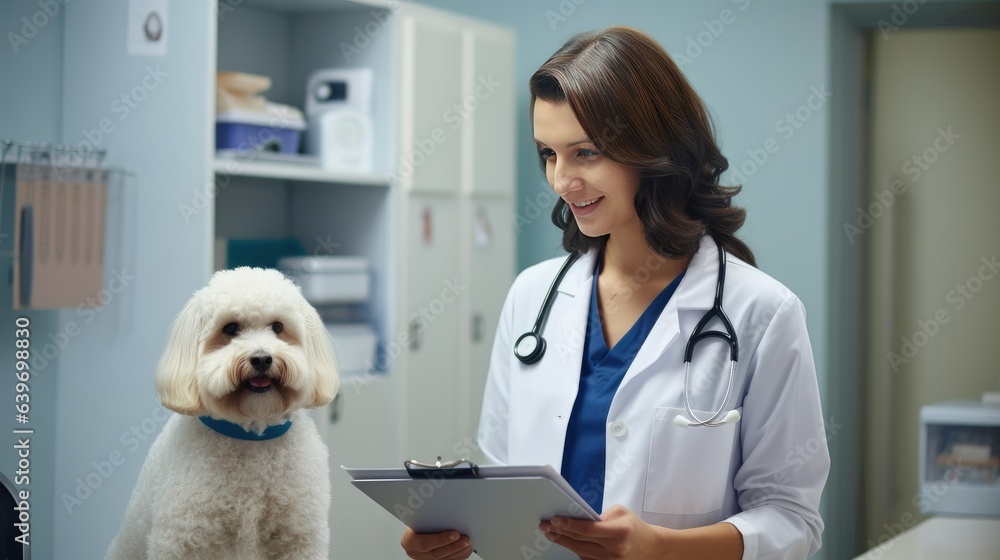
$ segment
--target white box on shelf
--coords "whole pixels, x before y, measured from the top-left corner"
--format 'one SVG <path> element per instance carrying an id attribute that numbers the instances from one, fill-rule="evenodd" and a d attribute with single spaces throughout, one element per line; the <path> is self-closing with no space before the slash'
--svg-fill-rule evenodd
<path id="1" fill-rule="evenodd" d="M 363 374 L 375 368 L 377 341 L 377 336 L 371 325 L 363 323 L 326 323 L 325 325 L 334 342 L 334 350 L 341 375 L 354 375 Z"/>
<path id="2" fill-rule="evenodd" d="M 370 274 L 368 261 L 361 257 L 331 256 L 300 256 L 298 257 L 285 257 L 279 260 L 279 267 L 297 284 L 301 287 L 304 297 L 313 304 L 360 303 L 368 300 L 370 292 Z"/>
<path id="3" fill-rule="evenodd" d="M 918 466 L 920 490 L 919 504 L 921 512 L 932 514 L 987 515 L 1000 515 L 1000 408 L 975 401 L 950 401 L 922 406 L 920 414 L 920 461 Z"/>

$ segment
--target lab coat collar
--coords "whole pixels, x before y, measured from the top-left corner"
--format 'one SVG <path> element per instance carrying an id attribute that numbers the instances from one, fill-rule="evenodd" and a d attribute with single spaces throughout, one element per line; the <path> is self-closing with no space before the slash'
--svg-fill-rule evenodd
<path id="1" fill-rule="evenodd" d="M 715 287 L 718 271 L 718 249 L 713 238 L 705 234 L 701 239 L 699 248 L 688 265 L 688 271 L 671 299 L 676 302 L 676 309 L 710 309 L 714 300 Z M 582 255 L 566 274 L 558 289 L 559 292 L 575 297 L 579 295 L 589 293 L 598 255 L 598 249 L 593 249 Z"/>
<path id="2" fill-rule="evenodd" d="M 646 371 L 664 354 L 667 347 L 678 342 L 680 331 L 681 315 L 693 310 L 703 312 L 711 308 L 713 304 L 718 268 L 718 249 L 712 237 L 704 234 L 699 248 L 689 264 L 685 274 L 671 299 L 647 336 L 647 341 L 641 346 L 619 387 L 624 387 L 629 381 Z"/>
<path id="3" fill-rule="evenodd" d="M 699 248 L 690 262 L 684 277 L 647 337 L 647 342 L 641 346 L 622 382 L 622 388 L 633 378 L 649 368 L 677 338 L 680 332 L 680 314 L 688 310 L 699 310 L 703 312 L 711 308 L 714 298 L 718 269 L 718 249 L 712 236 L 704 235 L 701 240 Z M 591 250 L 581 256 L 568 272 L 559 287 L 559 291 L 573 297 L 575 301 L 563 321 L 563 332 L 577 332 L 586 327 L 589 297 L 577 297 L 590 294 L 598 251 Z M 569 365 L 578 377 L 579 367 L 582 362 L 583 336 L 570 341 L 569 348 L 572 359 Z"/>
<path id="4" fill-rule="evenodd" d="M 685 275 L 674 296 L 679 310 L 698 309 L 707 311 L 713 306 L 719 270 L 718 255 L 718 248 L 713 238 L 708 235 L 704 235 L 701 240 L 700 246 L 690 262 Z"/>
<path id="5" fill-rule="evenodd" d="M 581 294 L 586 294 L 590 291 L 598 253 L 598 249 L 593 249 L 581 255 L 579 259 L 574 263 L 563 279 L 559 284 L 558 291 L 567 295 L 574 297 Z"/>

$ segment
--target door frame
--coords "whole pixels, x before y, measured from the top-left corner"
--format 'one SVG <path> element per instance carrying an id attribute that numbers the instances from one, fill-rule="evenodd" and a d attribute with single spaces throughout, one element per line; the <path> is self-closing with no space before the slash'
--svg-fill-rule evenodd
<path id="1" fill-rule="evenodd" d="M 869 408 L 864 383 L 866 324 L 864 310 L 868 304 L 863 283 L 866 273 L 867 236 L 848 238 L 845 225 L 855 226 L 858 210 L 868 204 L 868 58 L 872 41 L 885 39 L 901 29 L 944 27 L 1000 28 L 1000 2 L 957 0 L 913 0 L 860 2 L 847 0 L 830 0 L 828 65 L 829 82 L 838 94 L 830 99 L 827 159 L 827 255 L 830 280 L 826 303 L 830 314 L 826 342 L 828 348 L 826 370 L 830 373 L 823 388 L 825 415 L 844 425 L 835 437 L 829 437 L 830 454 L 835 458 L 826 488 L 846 489 L 837 493 L 825 492 L 822 508 L 829 534 L 838 538 L 827 538 L 819 555 L 826 558 L 852 558 L 867 549 L 867 496 L 877 489 L 867 487 L 863 432 Z M 880 491 L 889 492 L 889 485 L 882 483 Z M 882 499 L 886 513 L 891 500 Z M 883 422 L 885 432 L 892 427 Z"/>

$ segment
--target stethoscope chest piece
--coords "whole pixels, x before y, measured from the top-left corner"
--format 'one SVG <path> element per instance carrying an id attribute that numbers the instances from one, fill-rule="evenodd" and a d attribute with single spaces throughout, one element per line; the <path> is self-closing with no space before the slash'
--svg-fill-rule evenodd
<path id="1" fill-rule="evenodd" d="M 569 255 L 560 268 L 547 293 L 531 331 L 522 334 L 516 341 L 514 345 L 514 354 L 524 365 L 531 365 L 540 361 L 545 352 L 546 343 L 541 333 L 554 300 L 557 289 L 564 276 L 576 260 L 581 256 L 578 252 Z"/>
<path id="2" fill-rule="evenodd" d="M 515 343 L 514 352 L 517 358 L 523 363 L 527 365 L 533 364 L 540 360 L 544 353 L 546 345 L 545 341 L 541 336 L 534 332 L 529 332 L 520 336 Z"/>

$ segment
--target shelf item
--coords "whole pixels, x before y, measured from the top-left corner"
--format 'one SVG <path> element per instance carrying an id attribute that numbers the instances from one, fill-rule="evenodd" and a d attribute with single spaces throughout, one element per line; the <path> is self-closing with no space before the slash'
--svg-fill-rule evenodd
<path id="1" fill-rule="evenodd" d="M 301 114 L 289 111 L 291 107 L 268 103 L 269 113 L 253 112 L 238 108 L 233 108 L 223 113 L 216 114 L 216 149 L 228 149 L 257 150 L 285 154 L 294 154 L 298 152 L 301 134 L 307 128 Z"/>
<path id="2" fill-rule="evenodd" d="M 245 266 L 268 268 L 279 268 L 279 259 L 292 255 L 301 255 L 305 253 L 305 249 L 302 243 L 294 238 L 268 239 L 230 239 L 217 237 L 215 246 L 216 258 L 215 270 L 230 269 Z"/>
<path id="3" fill-rule="evenodd" d="M 321 165 L 325 169 L 355 172 L 371 172 L 373 168 L 374 136 L 374 125 L 371 113 L 373 69 L 369 67 L 356 68 L 329 68 L 318 70 L 309 77 L 306 93 L 306 112 L 309 124 L 306 150 L 320 159 Z"/>
<path id="4" fill-rule="evenodd" d="M 295 256 L 283 258 L 278 261 L 279 266 L 302 290 L 303 296 L 311 303 L 318 305 L 367 302 L 370 294 L 370 268 L 366 259 L 359 257 L 333 256 Z"/>
<path id="5" fill-rule="evenodd" d="M 237 155 L 235 151 L 217 151 L 213 167 L 217 174 L 285 180 L 319 182 L 335 184 L 381 187 L 389 187 L 389 181 L 386 176 L 375 173 L 363 173 L 327 170 L 321 167 L 317 158 L 306 156 L 288 156 L 282 157 L 264 152 L 251 152 L 247 155 Z"/>
<path id="6" fill-rule="evenodd" d="M 920 483 L 920 509 L 926 513 L 1000 515 L 1000 408 L 987 406 L 975 401 L 952 401 L 925 406 L 921 410 L 920 451 L 919 477 Z"/>
<path id="7" fill-rule="evenodd" d="M 237 149 L 292 154 L 298 153 L 301 135 L 307 127 L 301 110 L 288 105 L 267 101 L 263 93 L 271 88 L 271 79 L 265 76 L 236 72 L 218 72 L 216 92 L 216 149 Z"/>
<path id="8" fill-rule="evenodd" d="M 325 326 L 333 341 L 340 376 L 357 375 L 362 375 L 374 371 L 376 361 L 377 335 L 370 325 L 362 323 L 326 323 Z"/>

